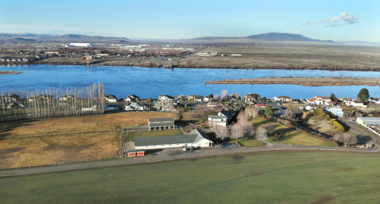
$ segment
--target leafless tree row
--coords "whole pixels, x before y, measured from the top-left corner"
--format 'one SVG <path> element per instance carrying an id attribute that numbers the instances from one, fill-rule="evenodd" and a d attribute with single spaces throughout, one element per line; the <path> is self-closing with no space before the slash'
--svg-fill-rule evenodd
<path id="1" fill-rule="evenodd" d="M 64 90 L 60 89 L 32 90 L 17 90 L 19 91 L 12 90 L 0 91 L 0 121 L 7 121 L 25 119 L 32 119 L 56 117 L 75 116 L 87 115 L 103 113 L 105 108 L 104 93 L 104 85 L 101 83 L 96 83 L 91 86 L 84 88 L 73 88 Z"/>

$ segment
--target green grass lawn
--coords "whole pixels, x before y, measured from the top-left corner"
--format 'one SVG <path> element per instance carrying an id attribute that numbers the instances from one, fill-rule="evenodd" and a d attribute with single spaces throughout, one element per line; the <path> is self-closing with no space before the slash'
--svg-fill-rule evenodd
<path id="1" fill-rule="evenodd" d="M 275 142 L 287 144 L 304 145 L 313 146 L 329 146 L 333 147 L 336 146 L 332 143 L 315 138 L 311 137 L 300 132 L 293 128 L 290 128 L 286 126 L 279 123 L 270 121 L 260 117 L 255 118 L 251 120 L 256 131 L 258 127 L 262 126 L 266 126 L 268 124 L 272 124 L 276 127 L 274 133 L 285 133 L 286 136 L 276 141 Z"/>
<path id="2" fill-rule="evenodd" d="M 124 133 L 124 142 L 127 142 L 134 141 L 134 138 L 139 137 L 146 137 L 161 136 L 178 135 L 183 135 L 183 133 L 181 129 L 166 129 L 168 130 L 156 131 L 138 132 L 128 133 Z"/>
<path id="3" fill-rule="evenodd" d="M 377 179 L 380 175 L 380 155 L 371 153 L 308 152 L 267 152 L 245 155 L 186 160 L 109 168 L 58 173 L 27 176 L 0 178 L 0 186 L 1 203 L 142 203 L 289 203 L 294 204 L 303 203 L 378 203 L 380 184 Z"/>
<path id="4" fill-rule="evenodd" d="M 250 140 L 246 138 L 242 138 L 237 140 L 238 143 L 245 147 L 259 147 L 266 146 L 266 144 L 256 140 Z M 237 139 L 232 139 L 231 142 L 235 142 L 236 140 Z"/>

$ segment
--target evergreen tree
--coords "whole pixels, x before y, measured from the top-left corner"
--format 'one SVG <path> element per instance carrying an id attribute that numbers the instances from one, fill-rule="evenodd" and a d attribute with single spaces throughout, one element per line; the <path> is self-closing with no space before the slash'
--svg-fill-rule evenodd
<path id="1" fill-rule="evenodd" d="M 362 88 L 358 94 L 357 96 L 360 101 L 364 103 L 369 97 L 369 93 L 368 89 L 364 88 Z"/>
<path id="2" fill-rule="evenodd" d="M 330 99 L 335 102 L 339 101 L 338 100 L 334 93 L 333 92 L 330 96 Z"/>
<path id="3" fill-rule="evenodd" d="M 265 112 L 265 116 L 269 117 L 273 116 L 273 111 L 272 107 L 268 105 L 269 106 L 266 106 L 264 110 Z"/>

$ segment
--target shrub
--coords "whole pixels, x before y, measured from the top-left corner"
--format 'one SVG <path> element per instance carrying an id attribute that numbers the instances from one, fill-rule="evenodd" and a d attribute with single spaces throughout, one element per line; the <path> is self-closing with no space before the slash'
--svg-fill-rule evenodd
<path id="1" fill-rule="evenodd" d="M 330 115 L 326 115 L 325 118 L 327 121 L 330 121 L 330 117 L 331 119 Z"/>

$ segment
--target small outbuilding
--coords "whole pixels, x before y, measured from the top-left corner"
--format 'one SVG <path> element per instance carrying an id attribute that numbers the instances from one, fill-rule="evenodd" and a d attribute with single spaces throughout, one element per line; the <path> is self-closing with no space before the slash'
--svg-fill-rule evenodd
<path id="1" fill-rule="evenodd" d="M 172 118 L 152 118 L 148 119 L 148 125 L 150 130 L 151 130 L 160 129 L 158 130 L 165 129 L 173 129 L 175 128 L 174 119 Z"/>

